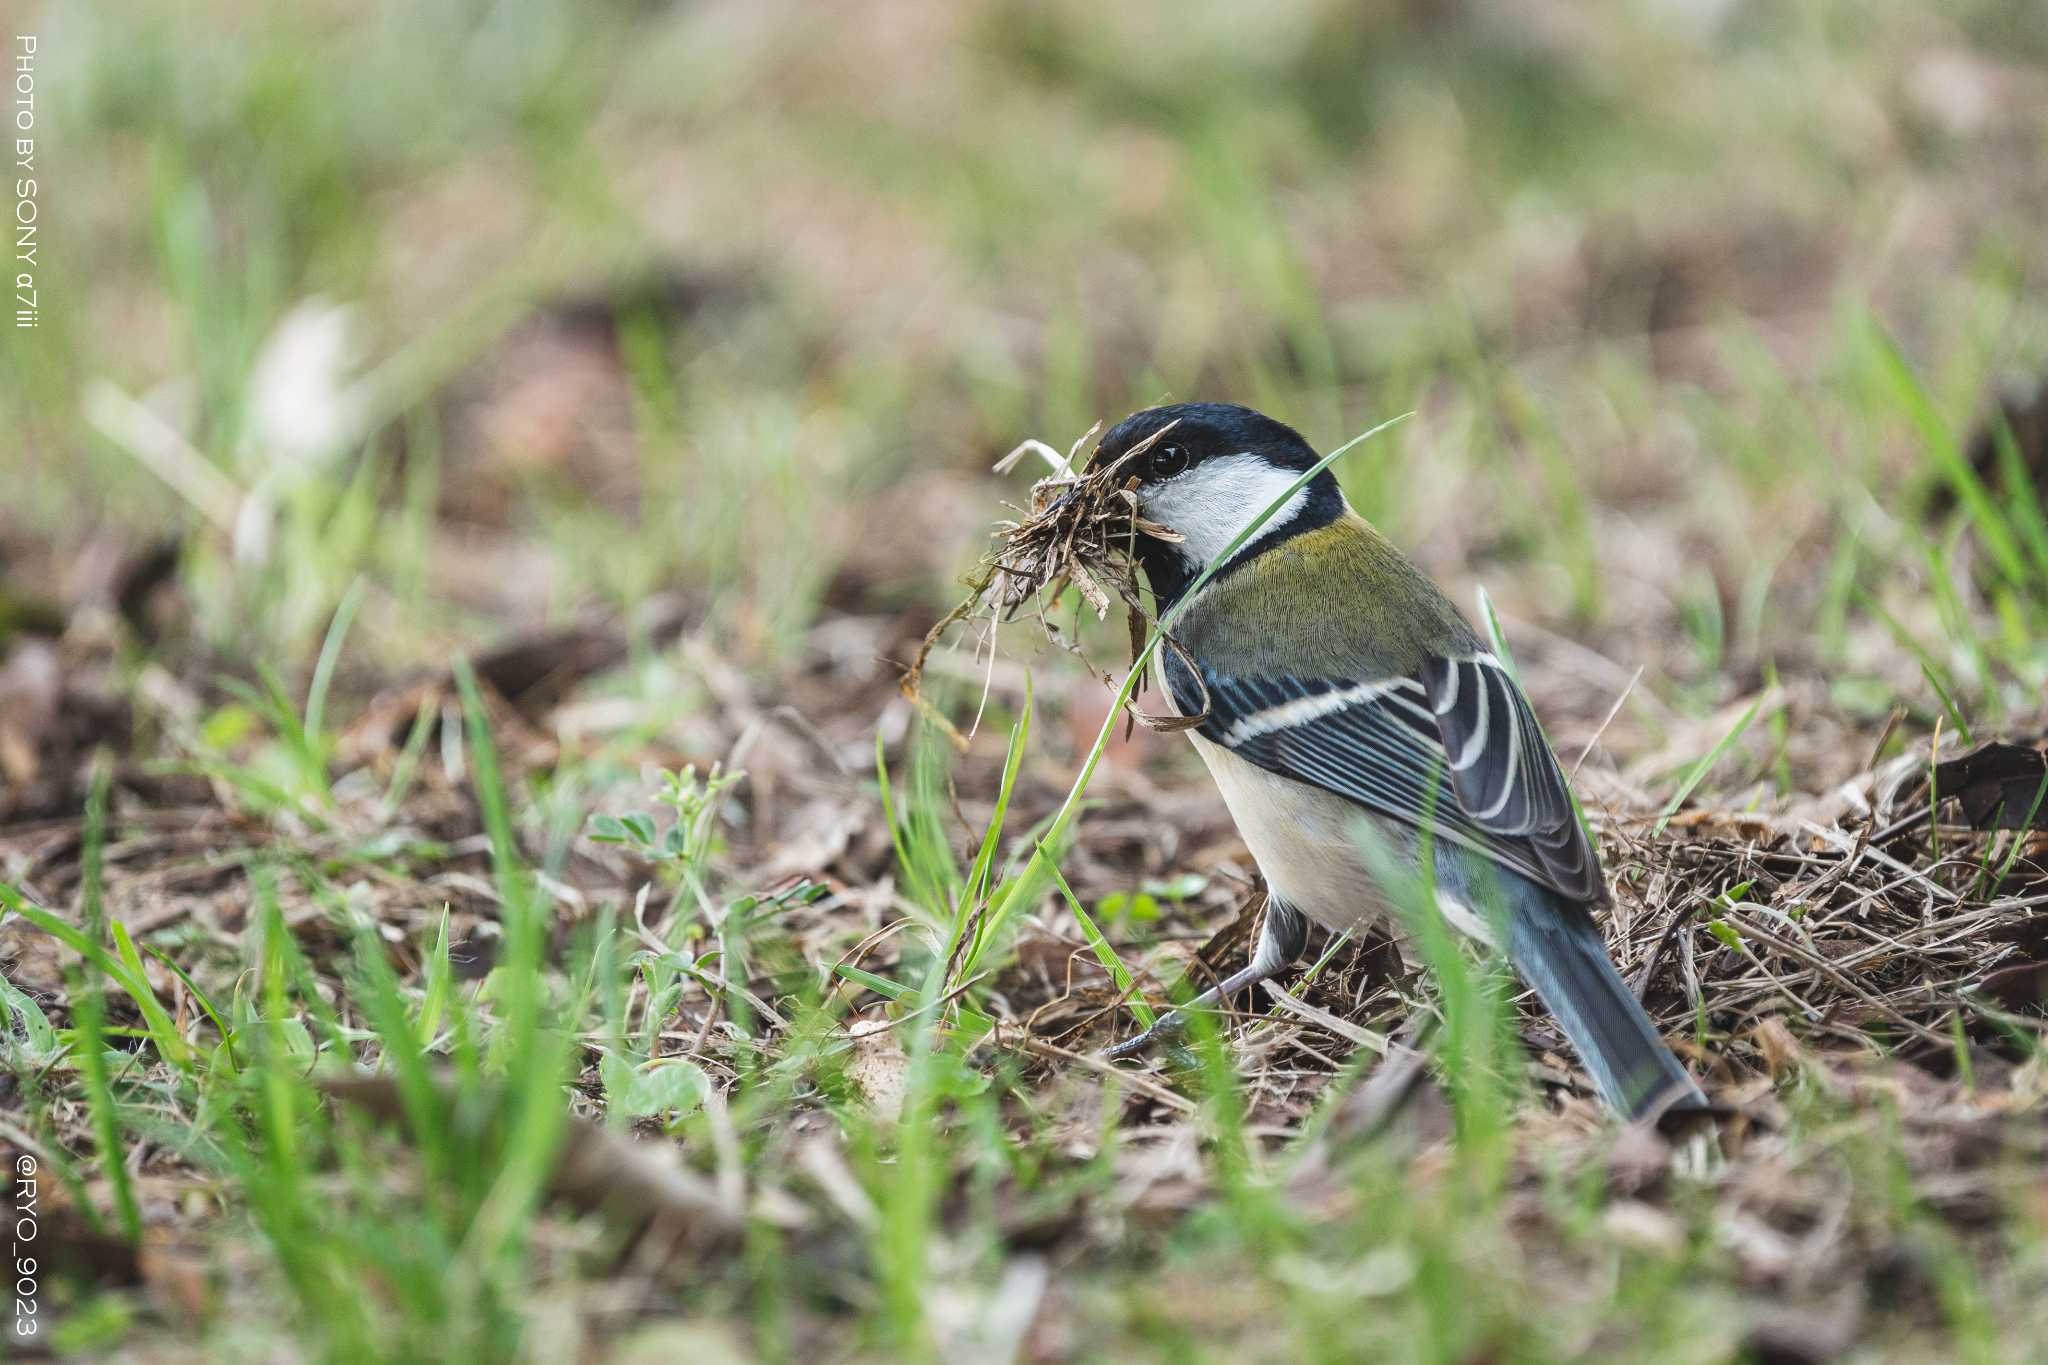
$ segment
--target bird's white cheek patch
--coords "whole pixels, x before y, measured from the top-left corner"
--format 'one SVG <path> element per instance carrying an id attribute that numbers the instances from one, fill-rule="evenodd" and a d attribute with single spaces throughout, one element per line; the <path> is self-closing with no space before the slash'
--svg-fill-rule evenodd
<path id="1" fill-rule="evenodd" d="M 1214 561 L 1251 522 L 1284 495 L 1299 476 L 1297 472 L 1282 469 L 1253 454 L 1241 453 L 1207 459 L 1187 472 L 1141 494 L 1141 504 L 1146 516 L 1185 536 L 1178 550 L 1197 569 Z M 1262 526 L 1262 533 L 1281 527 L 1298 514 L 1307 497 L 1306 489 L 1297 492 Z"/>

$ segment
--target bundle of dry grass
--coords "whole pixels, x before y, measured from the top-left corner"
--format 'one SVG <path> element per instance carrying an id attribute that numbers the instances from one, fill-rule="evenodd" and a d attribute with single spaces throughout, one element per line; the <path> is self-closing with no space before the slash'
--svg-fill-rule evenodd
<path id="1" fill-rule="evenodd" d="M 1047 612 L 1071 585 L 1099 620 L 1106 619 L 1114 601 L 1122 601 L 1128 613 L 1134 660 L 1153 621 L 1143 603 L 1137 575 L 1136 542 L 1139 535 L 1178 541 L 1178 534 L 1140 516 L 1132 470 L 1145 453 L 1172 429 L 1172 423 L 1112 460 L 1100 461 L 1098 446 L 1077 473 L 1076 458 L 1102 429 L 1098 422 L 1062 456 L 1043 442 L 1026 439 L 993 467 L 1006 474 L 1028 455 L 1046 458 L 1053 471 L 1031 487 L 1029 509 L 1019 509 L 1020 519 L 999 521 L 993 530 L 994 547 L 966 580 L 970 593 L 928 632 L 901 684 L 903 695 L 938 720 L 959 743 L 963 738 L 922 697 L 922 676 L 928 658 L 948 629 L 961 622 L 978 618 L 993 625 L 1012 620 L 1028 603 L 1048 638 L 1078 655 L 1078 642 L 1053 622 Z"/>

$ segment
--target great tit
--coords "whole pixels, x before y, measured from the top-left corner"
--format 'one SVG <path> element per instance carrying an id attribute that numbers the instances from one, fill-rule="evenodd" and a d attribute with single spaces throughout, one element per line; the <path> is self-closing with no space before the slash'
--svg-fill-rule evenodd
<path id="1" fill-rule="evenodd" d="M 1327 468 L 1299 490 L 1183 604 L 1154 676 L 1175 712 L 1201 721 L 1189 731 L 1268 886 L 1269 904 L 1250 964 L 1195 1001 L 1196 1006 L 1282 973 L 1304 950 L 1310 921 L 1336 932 L 1387 919 L 1393 900 L 1374 868 L 1416 870 L 1422 849 L 1432 850 L 1436 904 L 1454 928 L 1503 948 L 1562 1029 L 1607 1104 L 1628 1118 L 1707 1103 L 1609 960 L 1592 910 L 1608 902 L 1608 888 L 1557 761 L 1515 680 L 1431 580 L 1351 508 Z M 1199 403 L 1150 408 L 1126 418 L 1101 439 L 1097 464 L 1140 451 L 1129 463 L 1141 516 L 1180 537 L 1139 536 L 1135 552 L 1161 613 L 1180 603 L 1202 571 L 1319 459 L 1291 427 L 1241 405 Z M 1172 1015 L 1108 1055 L 1127 1056 L 1182 1022 Z"/>

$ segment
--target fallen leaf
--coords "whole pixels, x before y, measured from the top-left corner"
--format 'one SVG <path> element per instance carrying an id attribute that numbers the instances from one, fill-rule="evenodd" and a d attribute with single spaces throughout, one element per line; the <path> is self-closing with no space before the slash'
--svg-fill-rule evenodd
<path id="1" fill-rule="evenodd" d="M 1957 800 L 1973 827 L 1980 829 L 2048 828 L 2048 756 L 2037 747 L 1993 740 L 1968 753 L 1935 765 L 1933 775 L 1936 798 Z"/>
<path id="2" fill-rule="evenodd" d="M 2028 960 L 1998 968 L 1986 974 L 1978 984 L 1977 989 L 2011 1010 L 2040 1008 L 2048 998 L 2048 961 Z"/>

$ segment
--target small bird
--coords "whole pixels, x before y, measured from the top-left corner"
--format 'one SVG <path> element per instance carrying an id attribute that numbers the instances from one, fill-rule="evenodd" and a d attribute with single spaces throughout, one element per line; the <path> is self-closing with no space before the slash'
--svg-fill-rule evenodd
<path id="1" fill-rule="evenodd" d="M 1412 869 L 1425 846 L 1433 851 L 1436 901 L 1453 928 L 1503 948 L 1563 1030 L 1607 1104 L 1629 1119 L 1707 1102 L 1610 962 L 1591 910 L 1608 902 L 1608 888 L 1557 761 L 1515 680 L 1431 580 L 1351 508 L 1327 468 L 1289 498 L 1183 605 L 1172 632 L 1180 648 L 1161 650 L 1155 676 L 1178 715 L 1203 717 L 1190 733 L 1268 885 L 1269 903 L 1251 964 L 1193 1002 L 1198 1005 L 1278 975 L 1303 953 L 1310 921 L 1337 932 L 1387 917 L 1391 899 L 1372 870 L 1361 822 Z M 1246 527 L 1318 462 L 1317 454 L 1293 428 L 1241 405 L 1193 402 L 1138 411 L 1104 435 L 1094 459 L 1099 465 L 1138 450 L 1129 466 L 1142 518 L 1179 536 L 1140 535 L 1135 551 L 1161 613 L 1173 608 Z M 1128 1056 L 1183 1022 L 1171 1015 L 1107 1055 Z"/>

